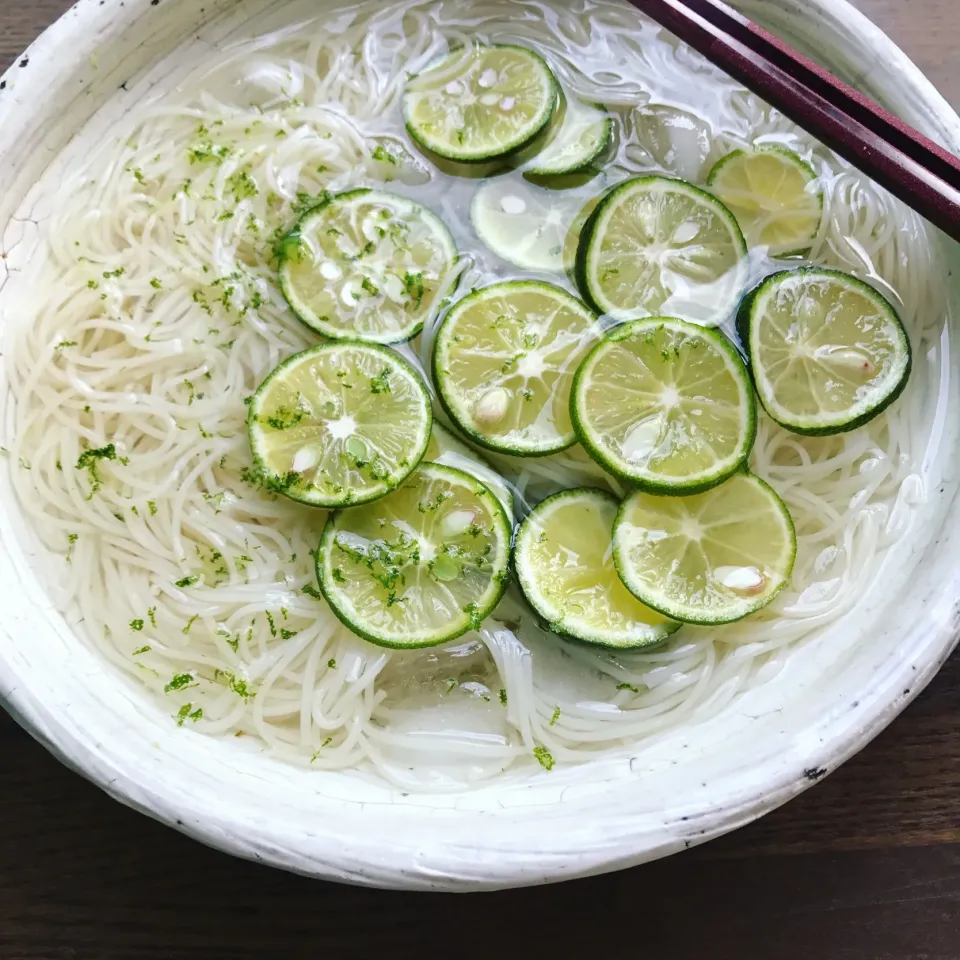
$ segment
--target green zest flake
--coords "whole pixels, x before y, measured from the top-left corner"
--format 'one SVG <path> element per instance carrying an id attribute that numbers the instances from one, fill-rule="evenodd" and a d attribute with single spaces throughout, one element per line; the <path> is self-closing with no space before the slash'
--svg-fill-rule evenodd
<path id="1" fill-rule="evenodd" d="M 372 158 L 377 161 L 397 165 L 398 160 L 381 145 L 379 145 L 372 151 Z"/>
<path id="2" fill-rule="evenodd" d="M 502 706 L 506 707 L 508 702 L 507 691 L 502 687 L 499 691 L 499 699 Z"/>
<path id="3" fill-rule="evenodd" d="M 79 535 L 75 533 L 69 533 L 68 536 L 68 543 L 72 545 L 76 543 L 79 539 Z"/>
<path id="4" fill-rule="evenodd" d="M 407 272 L 404 277 L 404 292 L 413 300 L 415 305 L 419 307 L 423 298 L 424 294 L 423 274 L 419 272 L 415 273 Z"/>
<path id="5" fill-rule="evenodd" d="M 305 413 L 302 409 L 291 410 L 281 406 L 274 414 L 263 421 L 276 430 L 284 430 L 289 429 L 297 425 L 303 420 Z"/>
<path id="6" fill-rule="evenodd" d="M 337 669 L 337 662 L 335 658 L 330 658 L 327 663 L 327 667 L 332 670 L 333 669 Z"/>
<path id="7" fill-rule="evenodd" d="M 150 645 L 146 645 L 141 647 L 133 652 L 132 656 L 136 657 L 151 651 L 152 647 Z"/>
<path id="8" fill-rule="evenodd" d="M 66 340 L 58 343 L 55 348 L 55 352 L 59 353 L 59 352 L 68 347 L 73 347 L 79 344 L 75 341 L 66 341 Z"/>
<path id="9" fill-rule="evenodd" d="M 191 164 L 206 164 L 213 163 L 217 165 L 221 165 L 231 152 L 230 148 L 224 145 L 215 145 L 210 141 L 205 141 L 198 144 L 188 149 L 188 154 Z"/>
<path id="10" fill-rule="evenodd" d="M 294 637 L 298 634 L 298 631 L 294 631 L 287 629 L 281 629 L 280 634 L 282 639 L 286 640 L 290 639 Z"/>
<path id="11" fill-rule="evenodd" d="M 302 589 L 302 593 L 317 600 L 322 600 L 323 598 L 319 590 L 311 584 L 307 584 Z"/>
<path id="12" fill-rule="evenodd" d="M 124 465 L 129 462 L 127 458 L 118 457 L 113 443 L 101 448 L 88 450 L 81 454 L 76 465 L 76 470 L 87 469 L 91 485 L 91 491 L 88 500 L 100 489 L 102 482 L 98 474 L 98 461 L 103 460 L 117 460 Z"/>
<path id="13" fill-rule="evenodd" d="M 277 631 L 274 619 L 272 615 L 269 611 L 266 611 L 265 614 L 269 626 L 270 632 L 273 637 L 277 637 Z"/>
<path id="14" fill-rule="evenodd" d="M 182 630 L 182 634 L 188 635 L 193 625 L 199 617 L 199 614 L 194 614 L 190 619 Z"/>
<path id="15" fill-rule="evenodd" d="M 555 759 L 545 747 L 539 746 L 534 748 L 533 755 L 544 769 L 548 771 L 552 770 L 555 765 Z"/>
<path id="16" fill-rule="evenodd" d="M 553 727 L 561 716 L 561 708 L 558 706 L 556 706 L 549 722 L 549 726 Z"/>
<path id="17" fill-rule="evenodd" d="M 176 716 L 178 726 L 182 727 L 187 719 L 197 722 L 203 717 L 202 707 L 192 712 L 192 703 L 187 703 L 181 707 Z"/>
<path id="18" fill-rule="evenodd" d="M 633 684 L 624 682 L 617 684 L 616 689 L 618 691 L 628 690 L 636 694 L 640 694 L 640 690 Z"/>
<path id="19" fill-rule="evenodd" d="M 332 737 L 327 737 L 324 741 L 321 746 L 317 751 L 312 757 L 310 762 L 313 763 L 319 756 L 321 751 L 331 743 L 332 743 Z"/>
<path id="20" fill-rule="evenodd" d="M 251 691 L 247 681 L 237 678 L 234 673 L 227 671 L 222 671 L 221 674 L 228 682 L 229 688 L 236 694 L 246 700 L 252 699 L 256 696 L 255 691 Z"/>
<path id="21" fill-rule="evenodd" d="M 385 367 L 377 377 L 371 378 L 370 382 L 371 388 L 371 392 L 375 394 L 388 393 L 392 391 L 389 382 L 389 371 Z"/>
<path id="22" fill-rule="evenodd" d="M 129 624 L 131 631 L 138 632 L 142 631 L 144 628 L 144 619 L 132 619 Z"/>
<path id="23" fill-rule="evenodd" d="M 167 693 L 183 689 L 191 685 L 195 682 L 192 674 L 179 674 L 174 676 L 170 682 L 165 687 L 163 691 Z"/>
<path id="24" fill-rule="evenodd" d="M 179 588 L 184 589 L 192 586 L 199 582 L 200 578 L 198 575 L 184 577 L 180 580 L 176 581 L 174 585 Z"/>
<path id="25" fill-rule="evenodd" d="M 155 627 L 157 626 L 156 617 L 156 612 L 157 608 L 155 606 L 148 609 L 148 617 L 152 626 Z"/>
<path id="26" fill-rule="evenodd" d="M 106 271 L 102 273 L 103 279 L 114 279 L 122 277 L 125 273 L 125 268 L 120 267 L 112 271 Z"/>
<path id="27" fill-rule="evenodd" d="M 302 237 L 298 229 L 294 230 L 280 237 L 276 242 L 274 246 L 274 252 L 276 257 L 281 261 L 293 260 L 298 262 L 302 257 Z"/>
<path id="28" fill-rule="evenodd" d="M 256 183 L 247 171 L 240 171 L 231 176 L 227 181 L 227 187 L 232 191 L 237 202 L 257 195 L 259 191 Z"/>
<path id="29" fill-rule="evenodd" d="M 163 288 L 162 282 L 157 278 L 155 277 L 150 279 L 150 286 L 154 289 L 159 290 Z"/>

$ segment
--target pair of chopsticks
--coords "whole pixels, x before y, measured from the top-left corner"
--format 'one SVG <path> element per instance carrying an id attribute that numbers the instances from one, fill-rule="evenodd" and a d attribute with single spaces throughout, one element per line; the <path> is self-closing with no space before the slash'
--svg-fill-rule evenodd
<path id="1" fill-rule="evenodd" d="M 960 241 L 960 160 L 922 134 L 719 0 L 631 0 L 632 4 L 755 93 L 956 240 Z"/>

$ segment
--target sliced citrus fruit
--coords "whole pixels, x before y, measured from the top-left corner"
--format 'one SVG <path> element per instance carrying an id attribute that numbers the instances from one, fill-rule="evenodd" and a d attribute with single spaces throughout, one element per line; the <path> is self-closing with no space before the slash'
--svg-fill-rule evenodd
<path id="1" fill-rule="evenodd" d="M 613 532 L 614 561 L 623 584 L 640 601 L 674 620 L 705 625 L 734 622 L 768 605 L 787 582 L 793 568 L 796 551 L 796 537 L 793 523 L 783 502 L 763 480 L 744 472 L 703 494 L 679 498 L 657 496 L 639 491 L 628 497 L 621 506 Z"/>
<path id="2" fill-rule="evenodd" d="M 593 349 L 576 373 L 571 402 L 573 422 L 584 449 L 607 471 L 650 492 L 673 495 L 698 493 L 720 483 L 743 466 L 755 441 L 756 408 L 748 372 L 734 346 L 719 332 L 672 318 L 649 318 L 617 327 Z"/>
<path id="3" fill-rule="evenodd" d="M 552 632 L 596 645 L 618 648 L 638 648 L 660 643 L 680 626 L 643 605 L 628 592 L 618 578 L 612 559 L 611 540 L 619 503 L 611 494 L 592 488 L 579 488 L 561 492 L 541 502 L 528 516 L 519 528 L 515 550 L 515 565 L 522 590 L 530 603 Z"/>
<path id="4" fill-rule="evenodd" d="M 511 528 L 500 502 L 483 484 L 457 469 L 425 462 L 393 492 L 377 502 L 330 515 L 317 552 L 317 573 L 321 590 L 337 617 L 357 635 L 382 646 L 405 648 L 425 647 L 444 643 L 478 627 L 499 602 L 508 581 Z"/>
<path id="5" fill-rule="evenodd" d="M 876 417 L 899 396 L 908 382 L 912 361 L 908 338 L 894 307 L 874 288 L 848 274 L 820 268 L 803 268 L 770 275 L 744 299 L 738 318 L 738 331 L 749 354 L 753 376 L 761 403 L 772 418 L 787 429 L 800 434 L 825 435 L 850 431 Z"/>
<path id="6" fill-rule="evenodd" d="M 517 281 L 497 284 L 472 293 L 452 307 L 439 328 L 434 346 L 434 376 L 441 401 L 449 416 L 471 440 L 492 450 L 524 456 L 543 456 L 571 446 L 576 440 L 569 409 L 570 388 L 577 366 L 601 333 L 596 317 L 584 304 L 558 287 L 536 281 Z"/>
<path id="7" fill-rule="evenodd" d="M 281 288 L 292 309 L 306 325 L 325 337 L 379 343 L 397 343 L 416 336 L 452 285 L 457 256 L 455 243 L 445 225 L 425 207 L 405 198 L 363 188 L 334 196 L 305 214 L 293 231 L 278 244 Z"/>
<path id="8" fill-rule="evenodd" d="M 384 496 L 413 471 L 424 454 L 431 435 L 432 415 L 428 391 L 416 371 L 390 349 L 364 344 L 331 342 L 312 348 L 285 361 L 270 374 L 257 390 L 249 405 L 248 432 L 259 478 L 267 487 L 312 506 L 337 507 L 362 503 Z"/>
<path id="9" fill-rule="evenodd" d="M 523 148 L 547 126 L 558 103 L 559 88 L 553 75 L 544 59 L 524 46 L 502 45 L 474 45 L 462 47 L 409 81 L 405 90 L 403 103 L 405 122 L 412 137 L 425 148 L 440 157 L 460 162 L 481 162 L 509 155 Z"/>
<path id="10" fill-rule="evenodd" d="M 722 158 L 711 170 L 707 182 L 712 191 L 734 214 L 750 245 L 767 247 L 771 256 L 793 256 L 807 252 L 820 227 L 823 207 L 823 195 L 818 186 L 816 173 L 813 167 L 794 152 L 779 144 L 757 146 L 751 150 L 737 150 Z"/>
<path id="11" fill-rule="evenodd" d="M 735 218 L 719 200 L 686 182 L 657 175 L 623 181 L 603 198 L 583 228 L 577 253 L 576 274 L 581 291 L 598 311 L 623 319 L 646 315 L 667 315 L 714 327 L 729 318 L 735 310 L 744 283 L 746 244 Z"/>

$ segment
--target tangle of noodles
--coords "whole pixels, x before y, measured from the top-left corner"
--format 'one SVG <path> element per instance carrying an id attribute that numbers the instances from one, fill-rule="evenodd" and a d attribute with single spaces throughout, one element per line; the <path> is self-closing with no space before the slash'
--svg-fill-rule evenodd
<path id="1" fill-rule="evenodd" d="M 573 213 L 605 184 L 641 171 L 660 170 L 700 182 L 720 155 L 756 140 L 784 142 L 815 164 L 825 194 L 825 215 L 809 259 L 869 278 L 898 304 L 917 357 L 936 357 L 946 298 L 931 239 L 919 218 L 624 3 L 607 0 L 484 1 L 464 7 L 442 0 L 363 1 L 210 53 L 201 70 L 130 114 L 116 137 L 68 170 L 32 268 L 31 297 L 5 351 L 14 399 L 3 438 L 21 507 L 54 559 L 57 601 L 69 620 L 121 670 L 149 689 L 174 721 L 211 735 L 246 736 L 284 759 L 315 769 L 354 768 L 409 788 L 455 789 L 550 755 L 560 764 L 713 717 L 745 692 L 772 680 L 795 648 L 853 609 L 925 495 L 916 466 L 929 436 L 939 363 L 919 364 L 904 399 L 864 429 L 826 440 L 791 436 L 763 416 L 751 465 L 785 500 L 796 522 L 800 550 L 791 586 L 762 614 L 723 628 L 686 628 L 651 652 L 607 654 L 545 636 L 513 594 L 483 627 L 446 649 L 397 653 L 373 647 L 346 631 L 315 596 L 312 555 L 326 516 L 251 486 L 244 401 L 278 362 L 316 340 L 291 314 L 277 288 L 272 243 L 321 192 L 384 183 L 429 205 L 453 229 L 462 253 L 463 290 L 516 274 L 477 242 L 464 215 L 479 181 L 446 175 L 416 155 L 402 128 L 400 97 L 407 78 L 452 45 L 477 39 L 529 43 L 546 55 L 568 93 L 606 104 L 619 118 L 619 146 L 604 180 L 552 195 Z M 610 483 L 578 450 L 541 460 L 490 459 L 516 488 L 520 510 L 560 487 Z M 426 357 L 435 323 L 404 353 L 416 361 Z M 774 268 L 757 254 L 753 278 Z"/>

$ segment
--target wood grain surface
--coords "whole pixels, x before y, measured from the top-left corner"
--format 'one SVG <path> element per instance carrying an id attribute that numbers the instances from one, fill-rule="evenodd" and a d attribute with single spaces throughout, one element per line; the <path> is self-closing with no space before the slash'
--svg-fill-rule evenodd
<path id="1" fill-rule="evenodd" d="M 958 655 L 900 719 L 860 755 L 790 805 L 732 835 L 674 858 L 611 876 L 538 889 L 471 897 L 383 893 L 309 881 L 215 853 L 118 805 L 58 764 L 0 712 L 0 960 L 272 960 L 282 958 L 408 958 L 535 954 L 553 957 L 629 957 L 649 955 L 666 960 L 960 960 L 960 660 Z M 925 70 L 953 104 L 960 106 L 960 0 L 857 0 L 857 5 L 889 32 Z M 39 32 L 70 5 L 64 0 L 0 0 L 0 68 L 6 67 Z"/>

